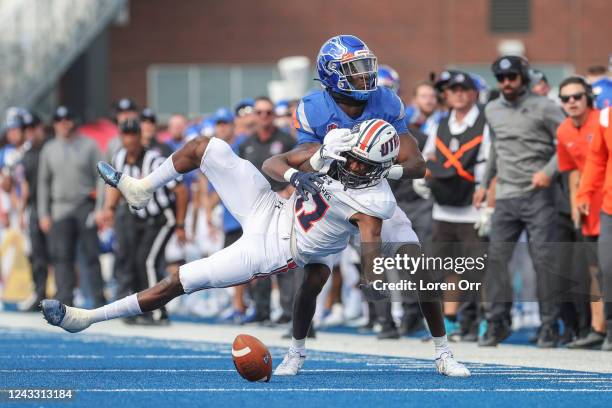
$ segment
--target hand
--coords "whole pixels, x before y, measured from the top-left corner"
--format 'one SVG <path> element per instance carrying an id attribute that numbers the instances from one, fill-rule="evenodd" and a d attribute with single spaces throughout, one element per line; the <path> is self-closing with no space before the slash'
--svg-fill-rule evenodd
<path id="1" fill-rule="evenodd" d="M 39 226 L 43 233 L 48 234 L 51 228 L 52 224 L 51 218 L 48 216 L 46 216 L 39 219 Z"/>
<path id="2" fill-rule="evenodd" d="M 577 206 L 573 206 L 571 210 L 571 216 L 573 224 L 575 229 L 579 229 L 582 223 L 582 218 L 583 214 L 580 211 Z"/>
<path id="3" fill-rule="evenodd" d="M 431 189 L 427 186 L 426 181 L 425 179 L 414 179 L 412 185 L 413 183 L 413 189 L 417 195 L 426 200 L 430 198 L 431 196 Z"/>
<path id="4" fill-rule="evenodd" d="M 581 214 L 587 216 L 589 215 L 590 211 L 590 203 L 588 202 L 578 202 L 576 206 L 576 210 Z"/>
<path id="5" fill-rule="evenodd" d="M 176 236 L 178 241 L 180 245 L 184 245 L 188 242 L 187 241 L 186 233 L 184 225 L 182 226 L 177 226 L 175 230 Z"/>
<path id="6" fill-rule="evenodd" d="M 310 162 L 312 168 L 316 171 L 318 171 L 324 167 L 326 163 L 326 160 L 337 160 L 342 163 L 346 162 L 346 158 L 342 157 L 340 154 L 351 150 L 354 145 L 355 139 L 357 135 L 351 133 L 349 129 L 333 129 L 328 133 L 324 139 L 323 144 L 315 154 L 311 157 Z"/>
<path id="7" fill-rule="evenodd" d="M 404 170 L 402 165 L 396 164 L 395 164 L 391 166 L 387 172 L 385 177 L 388 179 L 393 180 L 399 180 L 403 175 Z"/>
<path id="8" fill-rule="evenodd" d="M 475 192 L 473 196 L 473 206 L 477 208 L 480 208 L 486 196 L 486 189 L 479 187 Z"/>
<path id="9" fill-rule="evenodd" d="M 325 173 L 311 173 L 305 172 L 297 171 L 291 175 L 290 180 L 290 184 L 295 188 L 298 195 L 302 197 L 304 201 L 308 201 L 309 199 L 307 195 L 309 193 L 312 195 L 318 194 L 324 181 L 321 177 Z"/>
<path id="10" fill-rule="evenodd" d="M 108 208 L 105 208 L 95 213 L 95 220 L 97 225 L 99 229 L 103 229 L 112 227 L 114 220 L 114 211 Z"/>
<path id="11" fill-rule="evenodd" d="M 550 186 L 551 182 L 551 178 L 541 171 L 538 171 L 533 175 L 532 180 L 532 186 L 535 188 L 545 188 Z"/>
<path id="12" fill-rule="evenodd" d="M 479 213 L 479 217 L 478 221 L 474 224 L 474 228 L 477 232 L 479 237 L 486 237 L 490 235 L 492 222 L 492 218 L 495 208 L 493 207 L 487 207 L 482 209 L 481 209 Z"/>

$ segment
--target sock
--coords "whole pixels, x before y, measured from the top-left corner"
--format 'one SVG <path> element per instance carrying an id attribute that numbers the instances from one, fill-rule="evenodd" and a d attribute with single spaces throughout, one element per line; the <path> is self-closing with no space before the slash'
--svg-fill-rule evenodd
<path id="1" fill-rule="evenodd" d="M 137 315 L 142 313 L 140 306 L 137 299 L 137 294 L 131 295 L 91 311 L 92 315 L 92 323 L 95 323 L 122 317 L 127 317 Z"/>
<path id="2" fill-rule="evenodd" d="M 306 338 L 302 339 L 298 340 L 299 339 L 292 338 L 290 349 L 290 351 L 292 350 L 299 353 L 299 354 L 303 356 L 306 354 L 305 351 L 305 346 Z"/>
<path id="3" fill-rule="evenodd" d="M 448 344 L 447 336 L 445 334 L 444 336 L 438 337 L 432 337 L 435 347 L 435 357 L 436 359 L 440 358 L 442 354 L 446 352 L 452 354 Z"/>
<path id="4" fill-rule="evenodd" d="M 154 191 L 170 182 L 177 178 L 181 175 L 175 168 L 172 159 L 173 155 L 171 155 L 158 167 L 154 171 L 141 180 L 146 184 L 146 188 L 150 191 Z"/>

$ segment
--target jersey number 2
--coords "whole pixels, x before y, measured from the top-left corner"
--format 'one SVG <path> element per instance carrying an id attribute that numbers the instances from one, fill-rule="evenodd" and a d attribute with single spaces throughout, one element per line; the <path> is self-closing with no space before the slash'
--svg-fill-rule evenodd
<path id="1" fill-rule="evenodd" d="M 295 211 L 297 215 L 298 221 L 305 232 L 308 232 L 313 226 L 317 222 L 322 219 L 329 207 L 329 205 L 324 199 L 320 193 L 319 193 L 311 197 L 314 201 L 315 205 L 314 209 L 310 211 L 306 211 L 303 207 L 304 201 L 302 197 L 297 198 L 295 205 Z"/>

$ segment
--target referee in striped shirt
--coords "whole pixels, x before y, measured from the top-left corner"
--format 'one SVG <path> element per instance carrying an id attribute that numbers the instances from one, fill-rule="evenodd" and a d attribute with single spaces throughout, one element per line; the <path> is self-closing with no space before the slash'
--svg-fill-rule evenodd
<path id="1" fill-rule="evenodd" d="M 172 234 L 176 232 L 178 240 L 182 245 L 186 241 L 184 225 L 188 196 L 186 188 L 180 179 L 169 183 L 162 189 L 157 190 L 146 207 L 138 210 L 130 209 L 131 215 L 127 221 L 115 226 L 118 244 L 116 256 L 121 267 L 116 271 L 118 284 L 118 293 L 135 293 L 155 285 L 160 277 L 157 273 L 164 261 L 165 247 Z M 124 173 L 136 178 L 142 178 L 149 174 L 166 159 L 158 151 L 145 148 L 141 139 L 140 124 L 137 120 L 129 119 L 119 124 L 122 146 L 115 154 L 112 161 L 114 167 Z M 117 189 L 107 187 L 102 218 L 104 225 L 112 225 L 114 212 L 121 198 Z M 161 324 L 168 322 L 165 309 L 156 314 L 148 316 L 143 320 L 128 323 Z"/>

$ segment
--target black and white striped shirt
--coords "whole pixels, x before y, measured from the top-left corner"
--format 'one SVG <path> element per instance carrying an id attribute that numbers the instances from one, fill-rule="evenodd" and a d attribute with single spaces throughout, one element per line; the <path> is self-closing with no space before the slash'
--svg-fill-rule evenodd
<path id="1" fill-rule="evenodd" d="M 125 148 L 121 148 L 115 155 L 113 159 L 113 166 L 119 171 L 132 177 L 139 179 L 145 177 L 162 164 L 166 159 L 156 150 L 149 150 L 145 148 L 138 159 L 135 164 L 127 164 L 126 159 L 127 153 Z M 182 181 L 182 177 L 168 183 L 162 188 L 158 189 L 145 208 L 137 210 L 130 207 L 130 211 L 142 219 L 158 216 L 167 209 L 174 210 L 175 204 L 175 196 L 172 190 Z"/>

